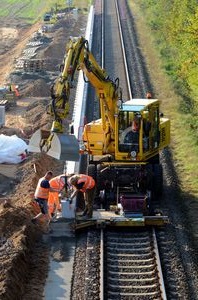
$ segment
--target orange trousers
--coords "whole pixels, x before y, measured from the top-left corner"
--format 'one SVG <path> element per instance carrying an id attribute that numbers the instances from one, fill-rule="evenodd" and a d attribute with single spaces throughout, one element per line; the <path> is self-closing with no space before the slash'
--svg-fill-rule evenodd
<path id="1" fill-rule="evenodd" d="M 60 210 L 61 208 L 59 197 L 59 193 L 57 192 L 49 192 L 48 202 L 48 206 L 49 212 L 50 215 L 54 213 L 57 209 Z"/>
<path id="2" fill-rule="evenodd" d="M 59 196 L 59 193 L 57 192 L 49 192 L 48 201 L 48 207 L 50 218 L 56 210 L 60 210 L 61 208 Z M 54 188 L 55 189 L 60 190 L 64 188 L 65 184 L 65 174 L 61 174 L 61 175 L 55 177 L 51 179 L 49 183 L 50 183 L 50 187 Z"/>

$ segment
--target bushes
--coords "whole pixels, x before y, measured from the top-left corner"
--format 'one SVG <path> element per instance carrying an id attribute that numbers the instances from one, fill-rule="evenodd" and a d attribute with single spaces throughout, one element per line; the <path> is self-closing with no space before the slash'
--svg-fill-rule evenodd
<path id="1" fill-rule="evenodd" d="M 198 113 L 198 85 L 196 77 L 197 77 L 198 67 L 197 63 L 198 59 L 198 54 L 197 50 L 198 42 L 198 9 L 196 0 L 182 0 L 184 1 L 176 0 L 140 0 L 138 2 L 146 17 L 149 25 L 156 36 L 157 46 L 159 49 L 164 64 L 164 68 L 169 76 L 171 76 L 173 82 L 176 90 L 183 98 L 183 100 L 179 107 L 181 111 L 185 113 L 187 112 Z"/>

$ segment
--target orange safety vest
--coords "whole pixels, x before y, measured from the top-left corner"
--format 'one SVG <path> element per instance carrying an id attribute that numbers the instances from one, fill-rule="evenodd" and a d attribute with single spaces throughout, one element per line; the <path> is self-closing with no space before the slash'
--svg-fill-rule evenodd
<path id="1" fill-rule="evenodd" d="M 83 174 L 78 175 L 80 176 L 80 178 L 77 183 L 78 184 L 82 183 L 83 181 L 84 183 L 84 185 L 82 189 L 80 189 L 80 191 L 85 192 L 86 192 L 87 189 L 92 189 L 95 185 L 95 180 L 90 176 Z"/>
<path id="2" fill-rule="evenodd" d="M 59 200 L 59 193 L 57 192 L 49 192 L 48 201 L 48 205 L 49 211 L 52 215 L 56 209 L 60 209 L 61 207 Z M 65 183 L 65 174 L 61 174 L 61 175 L 55 177 L 50 180 L 50 187 L 54 188 L 55 189 L 60 190 L 64 187 Z"/>
<path id="3" fill-rule="evenodd" d="M 20 96 L 17 86 L 16 88 L 15 84 L 13 88 L 16 96 L 19 97 Z"/>
<path id="4" fill-rule="evenodd" d="M 40 178 L 38 182 L 34 196 L 35 198 L 39 198 L 43 199 L 48 200 L 49 190 L 51 189 L 47 188 L 42 188 L 41 186 L 41 182 L 46 178 L 44 177 L 42 178 Z"/>
<path id="5" fill-rule="evenodd" d="M 65 184 L 65 174 L 61 174 L 61 175 L 55 177 L 50 180 L 50 187 L 54 188 L 59 190 L 63 188 Z"/>

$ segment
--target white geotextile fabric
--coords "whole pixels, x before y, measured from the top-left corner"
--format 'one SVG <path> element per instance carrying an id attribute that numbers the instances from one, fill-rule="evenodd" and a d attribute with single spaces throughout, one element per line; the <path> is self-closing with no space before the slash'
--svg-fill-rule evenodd
<path id="1" fill-rule="evenodd" d="M 27 144 L 20 138 L 15 135 L 9 136 L 3 135 L 5 134 L 0 134 L 0 163 L 17 164 L 23 161 L 26 157 Z"/>

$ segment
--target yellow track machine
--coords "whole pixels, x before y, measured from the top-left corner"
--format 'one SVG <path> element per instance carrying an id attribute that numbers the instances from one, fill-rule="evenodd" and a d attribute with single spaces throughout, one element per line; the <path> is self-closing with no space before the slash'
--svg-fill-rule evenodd
<path id="1" fill-rule="evenodd" d="M 60 76 L 56 81 L 51 92 L 52 100 L 50 105 L 49 112 L 54 119 L 50 132 L 43 131 L 42 129 L 33 134 L 29 144 L 29 150 L 35 152 L 39 152 L 43 151 L 52 156 L 58 159 L 69 160 L 79 160 L 79 152 L 87 154 L 88 160 L 88 164 L 87 173 L 93 177 L 97 183 L 97 194 L 107 211 L 116 206 L 116 211 L 122 210 L 124 216 L 130 218 L 138 216 L 138 217 L 152 214 L 152 199 L 159 197 L 162 192 L 163 184 L 163 175 L 162 166 L 159 160 L 159 152 L 169 144 L 170 140 L 170 123 L 169 119 L 163 117 L 160 113 L 160 103 L 158 99 L 133 99 L 124 101 L 121 97 L 121 91 L 118 78 L 114 80 L 110 79 L 105 70 L 100 67 L 89 50 L 87 41 L 82 37 L 77 38 L 71 38 L 66 48 L 66 52 Z M 79 144 L 74 135 L 65 133 L 62 123 L 64 119 L 68 117 L 69 107 L 70 89 L 72 88 L 74 76 L 76 70 L 82 70 L 87 79 L 95 89 L 100 106 L 100 112 L 101 118 L 84 125 L 83 139 Z"/>

